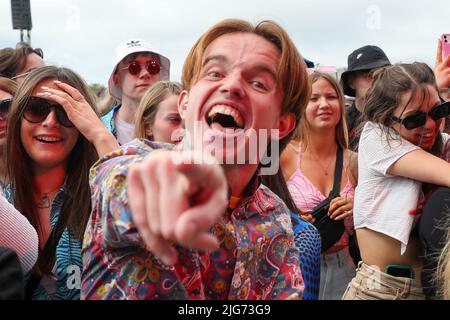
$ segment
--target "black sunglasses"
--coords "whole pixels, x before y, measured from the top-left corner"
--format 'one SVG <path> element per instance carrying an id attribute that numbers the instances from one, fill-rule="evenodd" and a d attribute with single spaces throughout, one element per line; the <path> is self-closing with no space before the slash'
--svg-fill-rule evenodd
<path id="1" fill-rule="evenodd" d="M 12 103 L 12 99 L 6 99 L 1 101 L 0 102 L 0 121 L 3 121 L 7 119 L 7 117 L 10 107 Z"/>
<path id="2" fill-rule="evenodd" d="M 158 61 L 154 59 L 153 59 L 148 62 L 147 63 L 145 68 L 151 75 L 155 75 L 160 73 L 160 65 Z M 141 65 L 136 61 L 132 61 L 128 66 L 129 67 L 121 68 L 121 70 L 125 70 L 127 69 L 131 75 L 139 75 L 142 69 Z"/>
<path id="3" fill-rule="evenodd" d="M 56 117 L 58 121 L 62 126 L 67 127 L 74 127 L 74 125 L 69 119 L 66 112 L 61 105 L 57 104 L 50 103 L 49 101 L 39 97 L 32 96 L 27 98 L 27 103 L 23 113 L 23 117 L 28 121 L 32 123 L 39 123 L 44 121 L 48 116 L 52 109 L 54 109 Z"/>
<path id="4" fill-rule="evenodd" d="M 391 119 L 403 125 L 406 129 L 411 130 L 423 126 L 426 122 L 429 114 L 433 120 L 436 121 L 449 115 L 450 113 L 450 102 L 444 102 L 439 105 L 434 107 L 428 112 L 417 112 L 402 119 L 394 116 L 391 117 Z"/>

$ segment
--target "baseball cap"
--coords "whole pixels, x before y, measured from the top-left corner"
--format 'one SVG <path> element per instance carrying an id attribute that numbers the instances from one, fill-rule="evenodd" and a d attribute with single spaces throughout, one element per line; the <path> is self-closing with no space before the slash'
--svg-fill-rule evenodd
<path id="1" fill-rule="evenodd" d="M 391 63 L 386 55 L 382 49 L 376 46 L 371 45 L 367 45 L 357 49 L 351 53 L 348 57 L 348 69 L 342 73 L 341 77 L 341 81 L 345 95 L 353 97 L 356 95 L 355 90 L 351 89 L 348 83 L 348 76 L 352 73 L 356 71 L 364 71 L 391 65 Z"/>
<path id="2" fill-rule="evenodd" d="M 122 93 L 120 87 L 115 84 L 113 80 L 113 75 L 115 74 L 118 64 L 125 58 L 129 55 L 135 53 L 151 53 L 156 54 L 159 58 L 161 66 L 160 73 L 160 80 L 169 80 L 170 72 L 170 60 L 158 51 L 153 48 L 147 41 L 138 38 L 134 38 L 120 43 L 116 49 L 113 61 L 113 69 L 108 82 L 109 90 L 111 96 L 119 100 L 121 100 Z"/>

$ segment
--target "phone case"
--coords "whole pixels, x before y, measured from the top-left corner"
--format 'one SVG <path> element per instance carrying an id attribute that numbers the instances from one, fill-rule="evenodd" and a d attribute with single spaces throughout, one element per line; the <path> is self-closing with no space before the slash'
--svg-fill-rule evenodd
<path id="1" fill-rule="evenodd" d="M 450 34 L 444 34 L 441 36 L 442 50 L 442 58 L 445 59 L 446 57 L 450 55 Z"/>
<path id="2" fill-rule="evenodd" d="M 386 273 L 393 276 L 400 277 L 404 277 L 413 279 L 414 277 L 414 272 L 412 268 L 408 266 L 404 265 L 387 265 L 385 269 L 385 273 Z"/>

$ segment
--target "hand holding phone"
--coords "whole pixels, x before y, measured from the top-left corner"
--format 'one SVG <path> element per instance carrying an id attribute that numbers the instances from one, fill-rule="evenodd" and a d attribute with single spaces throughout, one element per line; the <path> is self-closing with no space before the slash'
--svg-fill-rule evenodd
<path id="1" fill-rule="evenodd" d="M 434 68 L 434 72 L 436 77 L 436 81 L 439 89 L 443 92 L 449 92 L 450 86 L 450 33 L 448 34 L 442 34 L 438 42 L 438 46 L 436 54 L 436 63 Z M 448 99 L 450 97 L 446 98 L 444 95 L 444 99 Z"/>
<path id="2" fill-rule="evenodd" d="M 441 43 L 442 51 L 442 60 L 445 60 L 446 57 L 450 55 L 450 33 L 448 34 L 443 34 L 440 39 Z"/>

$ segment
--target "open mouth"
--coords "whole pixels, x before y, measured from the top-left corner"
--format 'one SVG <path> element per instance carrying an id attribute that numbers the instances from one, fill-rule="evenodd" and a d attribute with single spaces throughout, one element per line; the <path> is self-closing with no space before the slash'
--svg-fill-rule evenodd
<path id="1" fill-rule="evenodd" d="M 34 138 L 40 142 L 45 143 L 58 143 L 63 141 L 63 139 L 58 137 L 46 136 L 38 136 Z"/>
<path id="2" fill-rule="evenodd" d="M 244 121 L 242 116 L 240 112 L 236 109 L 229 106 L 221 105 L 217 105 L 212 108 L 207 115 L 206 120 L 209 126 L 214 129 L 218 129 L 222 131 L 224 129 L 233 130 L 237 130 L 244 129 Z"/>
<path id="3" fill-rule="evenodd" d="M 435 134 L 431 132 L 432 133 L 428 132 L 430 133 L 423 133 L 417 134 L 418 139 L 419 138 L 426 139 L 430 139 L 435 137 Z"/>

